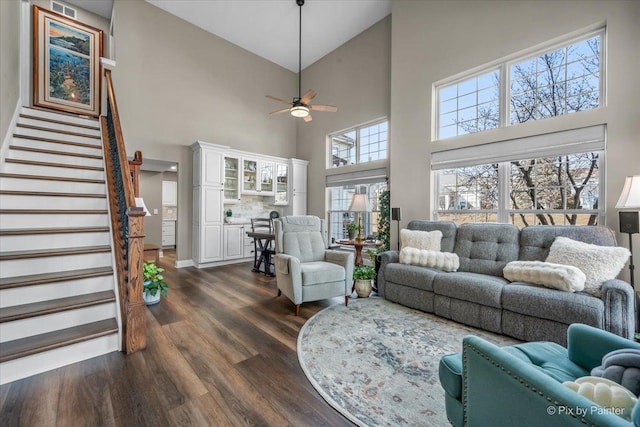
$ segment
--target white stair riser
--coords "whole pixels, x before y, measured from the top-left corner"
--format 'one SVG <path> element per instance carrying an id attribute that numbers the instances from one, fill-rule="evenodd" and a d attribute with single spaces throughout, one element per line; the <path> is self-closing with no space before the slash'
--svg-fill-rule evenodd
<path id="1" fill-rule="evenodd" d="M 21 164 L 7 162 L 4 165 L 4 173 L 48 176 L 55 177 L 80 178 L 87 179 L 104 180 L 104 171 L 100 171 L 79 169 L 74 169 L 62 167 L 41 166 L 37 165 Z"/>
<path id="2" fill-rule="evenodd" d="M 110 232 L 88 232 L 86 233 L 71 233 L 49 234 L 16 235 L 0 236 L 0 252 L 46 249 L 52 249 L 72 247 L 101 246 L 110 245 Z"/>
<path id="3" fill-rule="evenodd" d="M 0 277 L 4 278 L 54 272 L 65 270 L 81 269 L 112 266 L 110 252 L 100 253 L 96 253 L 72 255 L 43 257 L 26 259 L 4 260 L 0 272 Z"/>
<path id="4" fill-rule="evenodd" d="M 47 111 L 23 107 L 21 111 L 22 114 L 39 117 L 68 122 L 78 124 L 92 126 L 99 126 L 99 121 L 86 118 L 82 118 L 75 116 L 70 116 Z"/>
<path id="5" fill-rule="evenodd" d="M 82 209 L 94 210 L 99 209 L 103 210 L 108 208 L 107 198 L 79 197 L 45 196 L 9 195 L 2 195 L 0 202 L 0 208 L 5 209 Z"/>
<path id="6" fill-rule="evenodd" d="M 97 226 L 109 226 L 109 219 L 107 214 L 93 214 L 89 215 L 69 214 L 0 214 L 0 223 L 4 229 L 25 228 L 67 227 L 72 226 L 80 227 Z"/>
<path id="7" fill-rule="evenodd" d="M 63 134 L 57 132 L 37 130 L 28 128 L 16 127 L 15 133 L 22 136 L 52 139 L 84 143 L 93 144 L 99 144 L 101 140 L 94 138 L 88 137 Z"/>
<path id="8" fill-rule="evenodd" d="M 111 290 L 115 289 L 114 275 L 109 275 L 82 279 L 36 285 L 25 286 L 5 289 L 0 290 L 0 308 L 2 308 L 44 301 L 51 299 L 56 299 L 70 297 L 78 295 Z"/>
<path id="9" fill-rule="evenodd" d="M 62 151 L 73 153 L 95 155 L 102 155 L 102 150 L 100 146 L 96 144 L 96 148 L 72 145 L 52 142 L 40 141 L 23 138 L 14 138 L 12 140 L 11 145 L 49 150 Z"/>
<path id="10" fill-rule="evenodd" d="M 20 117 L 17 124 L 22 124 L 32 126 L 36 126 L 54 130 L 59 130 L 83 134 L 93 136 L 101 136 L 100 129 L 89 129 L 77 126 L 64 124 L 55 123 L 34 119 Z"/>
<path id="11" fill-rule="evenodd" d="M 96 167 L 104 167 L 104 163 L 103 159 L 97 159 L 73 156 L 36 152 L 26 151 L 22 150 L 10 149 L 8 154 L 8 158 L 26 160 L 40 162 L 45 162 L 58 163 L 68 165 L 78 165 Z"/>
<path id="12" fill-rule="evenodd" d="M 116 317 L 116 302 L 107 303 L 49 314 L 7 322 L 0 324 L 0 342 L 5 342 L 76 326 Z"/>
<path id="13" fill-rule="evenodd" d="M 101 184 L 91 183 L 75 182 L 33 179 L 11 178 L 0 178 L 0 189 L 4 190 L 23 191 L 59 192 L 68 193 L 79 193 L 106 194 L 106 185 L 102 183 Z"/>
<path id="14" fill-rule="evenodd" d="M 101 337 L 25 357 L 13 360 L 0 364 L 0 384 L 4 384 L 74 363 L 113 352 L 118 350 L 118 334 L 112 334 Z"/>

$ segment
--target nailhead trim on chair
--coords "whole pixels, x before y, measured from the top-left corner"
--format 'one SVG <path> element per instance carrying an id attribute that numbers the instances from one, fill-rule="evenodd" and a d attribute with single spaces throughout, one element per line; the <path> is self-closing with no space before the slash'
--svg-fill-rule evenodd
<path id="1" fill-rule="evenodd" d="M 536 388 L 531 386 L 503 366 L 490 359 L 489 356 L 482 352 L 477 348 L 468 344 L 467 347 L 488 361 L 494 366 L 505 372 L 510 376 L 526 387 L 540 396 L 545 398 L 547 402 L 551 403 L 557 407 L 567 405 L 562 405 L 562 403 L 547 396 L 543 392 L 536 390 Z M 462 395 L 463 403 L 463 426 L 468 426 L 467 417 L 467 401 L 466 396 L 468 391 L 467 378 L 467 361 L 466 354 L 463 350 L 463 391 Z M 579 419 L 582 423 L 591 427 L 596 427 L 596 424 L 589 424 L 589 421 L 582 417 Z M 574 414 L 569 414 L 574 418 L 578 419 L 578 417 Z"/>

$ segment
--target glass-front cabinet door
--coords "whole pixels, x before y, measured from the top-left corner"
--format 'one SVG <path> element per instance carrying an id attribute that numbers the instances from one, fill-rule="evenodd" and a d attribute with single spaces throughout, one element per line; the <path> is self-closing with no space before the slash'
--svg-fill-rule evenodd
<path id="1" fill-rule="evenodd" d="M 243 193 L 258 194 L 258 160 L 248 159 L 244 158 L 243 161 L 243 168 L 242 191 Z"/>
<path id="2" fill-rule="evenodd" d="M 274 184 L 275 166 L 274 162 L 266 161 L 260 161 L 259 165 L 260 167 L 260 185 L 258 190 L 261 195 L 274 195 Z"/>
<path id="3" fill-rule="evenodd" d="M 239 176 L 240 178 L 240 158 L 224 156 L 224 203 L 237 203 L 240 199 Z"/>
<path id="4" fill-rule="evenodd" d="M 288 184 L 288 172 L 289 168 L 287 164 L 277 163 L 276 166 L 276 177 L 275 200 L 275 205 L 287 205 L 289 201 Z"/>

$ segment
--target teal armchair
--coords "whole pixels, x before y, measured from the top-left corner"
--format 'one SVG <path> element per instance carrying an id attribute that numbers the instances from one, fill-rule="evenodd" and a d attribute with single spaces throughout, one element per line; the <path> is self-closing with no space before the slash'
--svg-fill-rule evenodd
<path id="1" fill-rule="evenodd" d="M 530 426 L 559 427 L 592 425 L 599 426 L 627 426 L 636 425 L 608 411 L 561 384 L 565 381 L 572 381 L 580 377 L 589 376 L 592 369 L 601 364 L 602 357 L 611 351 L 624 348 L 640 349 L 640 344 L 602 330 L 581 324 L 572 324 L 567 331 L 567 349 L 553 342 L 532 342 L 503 347 L 499 347 L 479 337 L 469 335 L 463 339 L 463 352 L 445 356 L 440 360 L 439 377 L 445 392 L 445 401 L 448 420 L 455 426 Z M 633 420 L 640 418 L 640 410 L 637 404 L 633 412 Z"/>

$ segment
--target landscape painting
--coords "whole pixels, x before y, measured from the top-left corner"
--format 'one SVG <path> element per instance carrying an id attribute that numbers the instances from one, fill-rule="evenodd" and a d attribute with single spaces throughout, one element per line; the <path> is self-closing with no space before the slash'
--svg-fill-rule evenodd
<path id="1" fill-rule="evenodd" d="M 34 6 L 34 105 L 85 115 L 96 116 L 100 114 L 100 73 L 99 58 L 102 54 L 102 31 L 49 11 Z"/>

